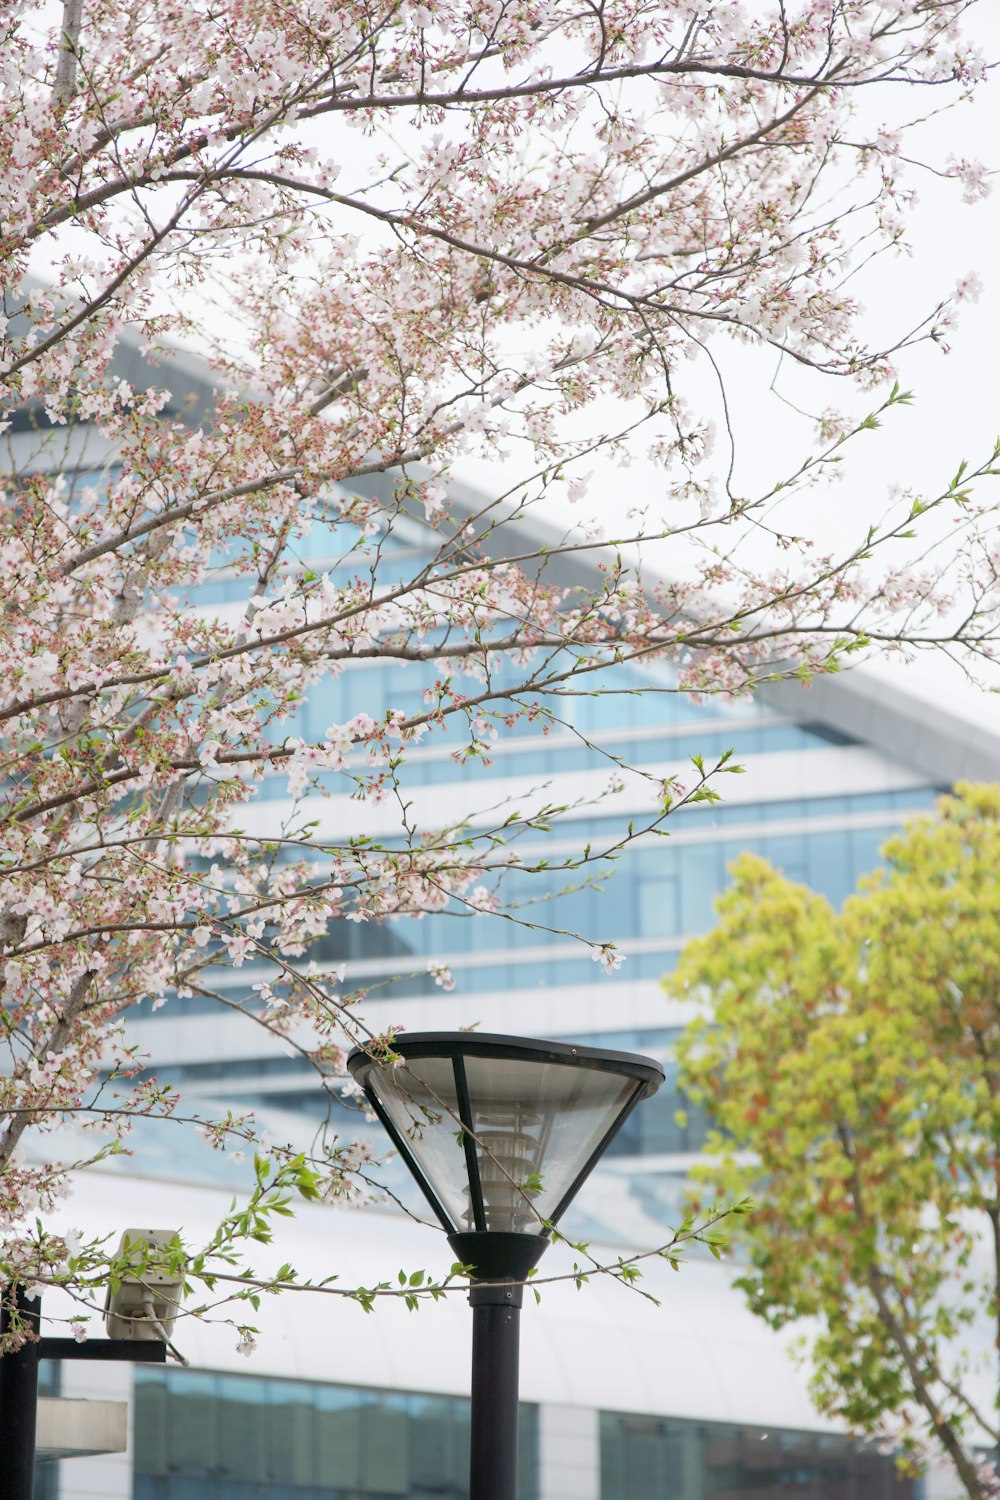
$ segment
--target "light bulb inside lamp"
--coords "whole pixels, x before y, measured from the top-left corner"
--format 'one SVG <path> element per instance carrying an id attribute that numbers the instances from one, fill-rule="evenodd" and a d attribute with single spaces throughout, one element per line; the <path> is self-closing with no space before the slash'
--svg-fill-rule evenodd
<path id="1" fill-rule="evenodd" d="M 539 1179 L 540 1141 L 526 1131 L 525 1126 L 540 1124 L 539 1115 L 519 1113 L 496 1115 L 481 1124 L 477 1134 L 477 1155 L 483 1199 L 490 1231 L 540 1233 L 539 1215 L 532 1209 L 532 1200 L 541 1190 Z M 469 1228 L 473 1227 L 471 1204 L 466 1217 Z"/>

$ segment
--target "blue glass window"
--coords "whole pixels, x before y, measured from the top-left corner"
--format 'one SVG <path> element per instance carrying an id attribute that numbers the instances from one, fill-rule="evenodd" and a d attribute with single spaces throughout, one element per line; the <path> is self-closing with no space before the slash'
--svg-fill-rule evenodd
<path id="1" fill-rule="evenodd" d="M 44 1460 L 36 1463 L 34 1477 L 33 1500 L 58 1500 L 60 1489 L 60 1476 L 61 1466 L 58 1461 Z M 57 1397 L 60 1392 L 60 1365 L 57 1361 L 41 1360 L 38 1367 L 38 1385 L 37 1392 L 39 1397 Z"/>
<path id="2" fill-rule="evenodd" d="M 553 869 L 532 875 L 514 868 L 499 882 L 500 897 L 531 927 L 492 916 L 473 916 L 457 901 L 444 912 L 383 922 L 336 920 L 308 954 L 321 965 L 348 962 L 350 986 L 380 975 L 398 976 L 398 994 L 414 997 L 435 992 L 425 967 L 431 959 L 452 959 L 459 986 L 465 993 L 657 978 L 674 965 L 678 940 L 709 930 L 715 919 L 715 902 L 730 880 L 728 869 L 743 852 L 762 854 L 794 881 L 805 883 L 839 906 L 863 874 L 881 864 L 879 848 L 899 826 L 897 800 L 909 807 L 930 806 L 936 792 L 931 787 L 898 793 L 882 793 L 680 812 L 668 823 L 673 834 L 696 832 L 709 837 L 693 841 L 648 835 L 626 848 L 619 857 L 589 866 L 597 885 L 567 891 L 563 889 L 586 878 L 585 873 Z M 622 821 L 608 816 L 569 819 L 555 826 L 561 848 L 579 851 L 589 842 L 595 855 L 622 835 Z M 629 962 L 608 979 L 571 940 L 575 932 L 595 941 L 615 941 L 626 954 Z M 770 833 L 780 811 L 783 820 L 827 818 L 836 826 Z M 534 836 L 518 845 L 526 862 L 547 857 L 557 865 L 561 856 Z M 172 1000 L 163 1016 L 202 1013 L 216 1003 L 196 996 L 182 1001 Z M 259 964 L 228 976 L 244 994 L 262 974 Z M 851 828 L 851 815 L 886 813 L 875 827 Z M 463 959 L 489 954 L 489 962 L 465 965 Z M 644 946 L 628 948 L 637 938 Z"/>
<path id="3" fill-rule="evenodd" d="M 145 1368 L 135 1369 L 134 1500 L 346 1500 L 432 1500 L 468 1500 L 469 1406 L 467 1400 L 442 1396 L 370 1390 L 264 1378 L 220 1375 L 200 1371 Z M 521 1404 L 519 1444 L 519 1494 L 523 1500 L 538 1500 L 537 1407 Z"/>
<path id="4" fill-rule="evenodd" d="M 801 1500 L 918 1500 L 919 1482 L 899 1475 L 892 1456 L 879 1453 L 874 1447 L 842 1435 L 755 1428 L 653 1416 L 600 1413 L 601 1500 L 730 1500 L 736 1496 L 788 1494 Z"/>

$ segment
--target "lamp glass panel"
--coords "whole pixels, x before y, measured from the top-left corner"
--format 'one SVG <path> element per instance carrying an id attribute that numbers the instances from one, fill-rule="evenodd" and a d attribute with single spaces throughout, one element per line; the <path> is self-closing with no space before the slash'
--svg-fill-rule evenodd
<path id="1" fill-rule="evenodd" d="M 467 1176 L 453 1066 L 450 1057 L 421 1059 L 402 1067 L 372 1066 L 367 1078 L 421 1174 L 426 1178 L 456 1228 L 465 1228 L 465 1211 L 468 1199 Z"/>
<path id="2" fill-rule="evenodd" d="M 495 1231 L 538 1233 L 540 1220 L 550 1220 L 586 1163 L 640 1086 L 635 1079 L 582 1066 L 487 1057 L 466 1057 L 466 1068 L 478 1162 L 488 1229 Z M 472 1227 L 471 1210 L 465 1205 L 465 1226 Z"/>
<path id="3" fill-rule="evenodd" d="M 466 1055 L 464 1059 L 487 1230 L 538 1234 L 541 1221 L 549 1219 L 610 1128 L 640 1087 L 635 1079 L 579 1065 Z M 377 1085 L 380 1101 L 459 1232 L 475 1229 L 453 1069 L 450 1057 L 410 1060 L 405 1067 L 378 1070 Z"/>

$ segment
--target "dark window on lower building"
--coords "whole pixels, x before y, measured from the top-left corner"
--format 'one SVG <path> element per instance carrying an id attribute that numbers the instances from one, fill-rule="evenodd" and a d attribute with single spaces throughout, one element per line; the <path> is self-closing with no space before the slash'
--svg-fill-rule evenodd
<path id="1" fill-rule="evenodd" d="M 919 1500 L 919 1482 L 900 1477 L 892 1457 L 880 1454 L 871 1446 L 843 1436 L 635 1415 L 600 1413 L 601 1500 L 744 1500 L 770 1500 L 779 1495 L 802 1500 Z"/>
<path id="2" fill-rule="evenodd" d="M 134 1500 L 405 1500 L 468 1500 L 469 1402 L 460 1398 L 331 1386 L 297 1381 L 137 1367 L 134 1390 Z M 537 1500 L 537 1407 L 520 1406 L 519 1500 Z"/>
<path id="3" fill-rule="evenodd" d="M 60 1483 L 60 1463 L 55 1460 L 36 1461 L 34 1475 L 33 1500 L 58 1500 Z M 60 1393 L 60 1366 L 58 1362 L 47 1360 L 41 1360 L 38 1367 L 38 1384 L 37 1393 L 39 1398 L 57 1397 Z"/>

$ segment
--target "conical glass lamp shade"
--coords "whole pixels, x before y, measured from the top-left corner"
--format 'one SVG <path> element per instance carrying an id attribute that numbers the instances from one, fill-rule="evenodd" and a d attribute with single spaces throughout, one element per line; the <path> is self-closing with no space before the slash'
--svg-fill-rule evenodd
<path id="1" fill-rule="evenodd" d="M 365 1091 L 448 1234 L 489 1233 L 543 1235 L 555 1224 L 637 1101 L 656 1091 L 663 1079 L 662 1069 L 651 1059 L 579 1046 L 509 1037 L 460 1032 L 413 1034 L 392 1043 L 401 1062 L 383 1063 L 356 1049 L 348 1060 L 349 1071 Z"/>

